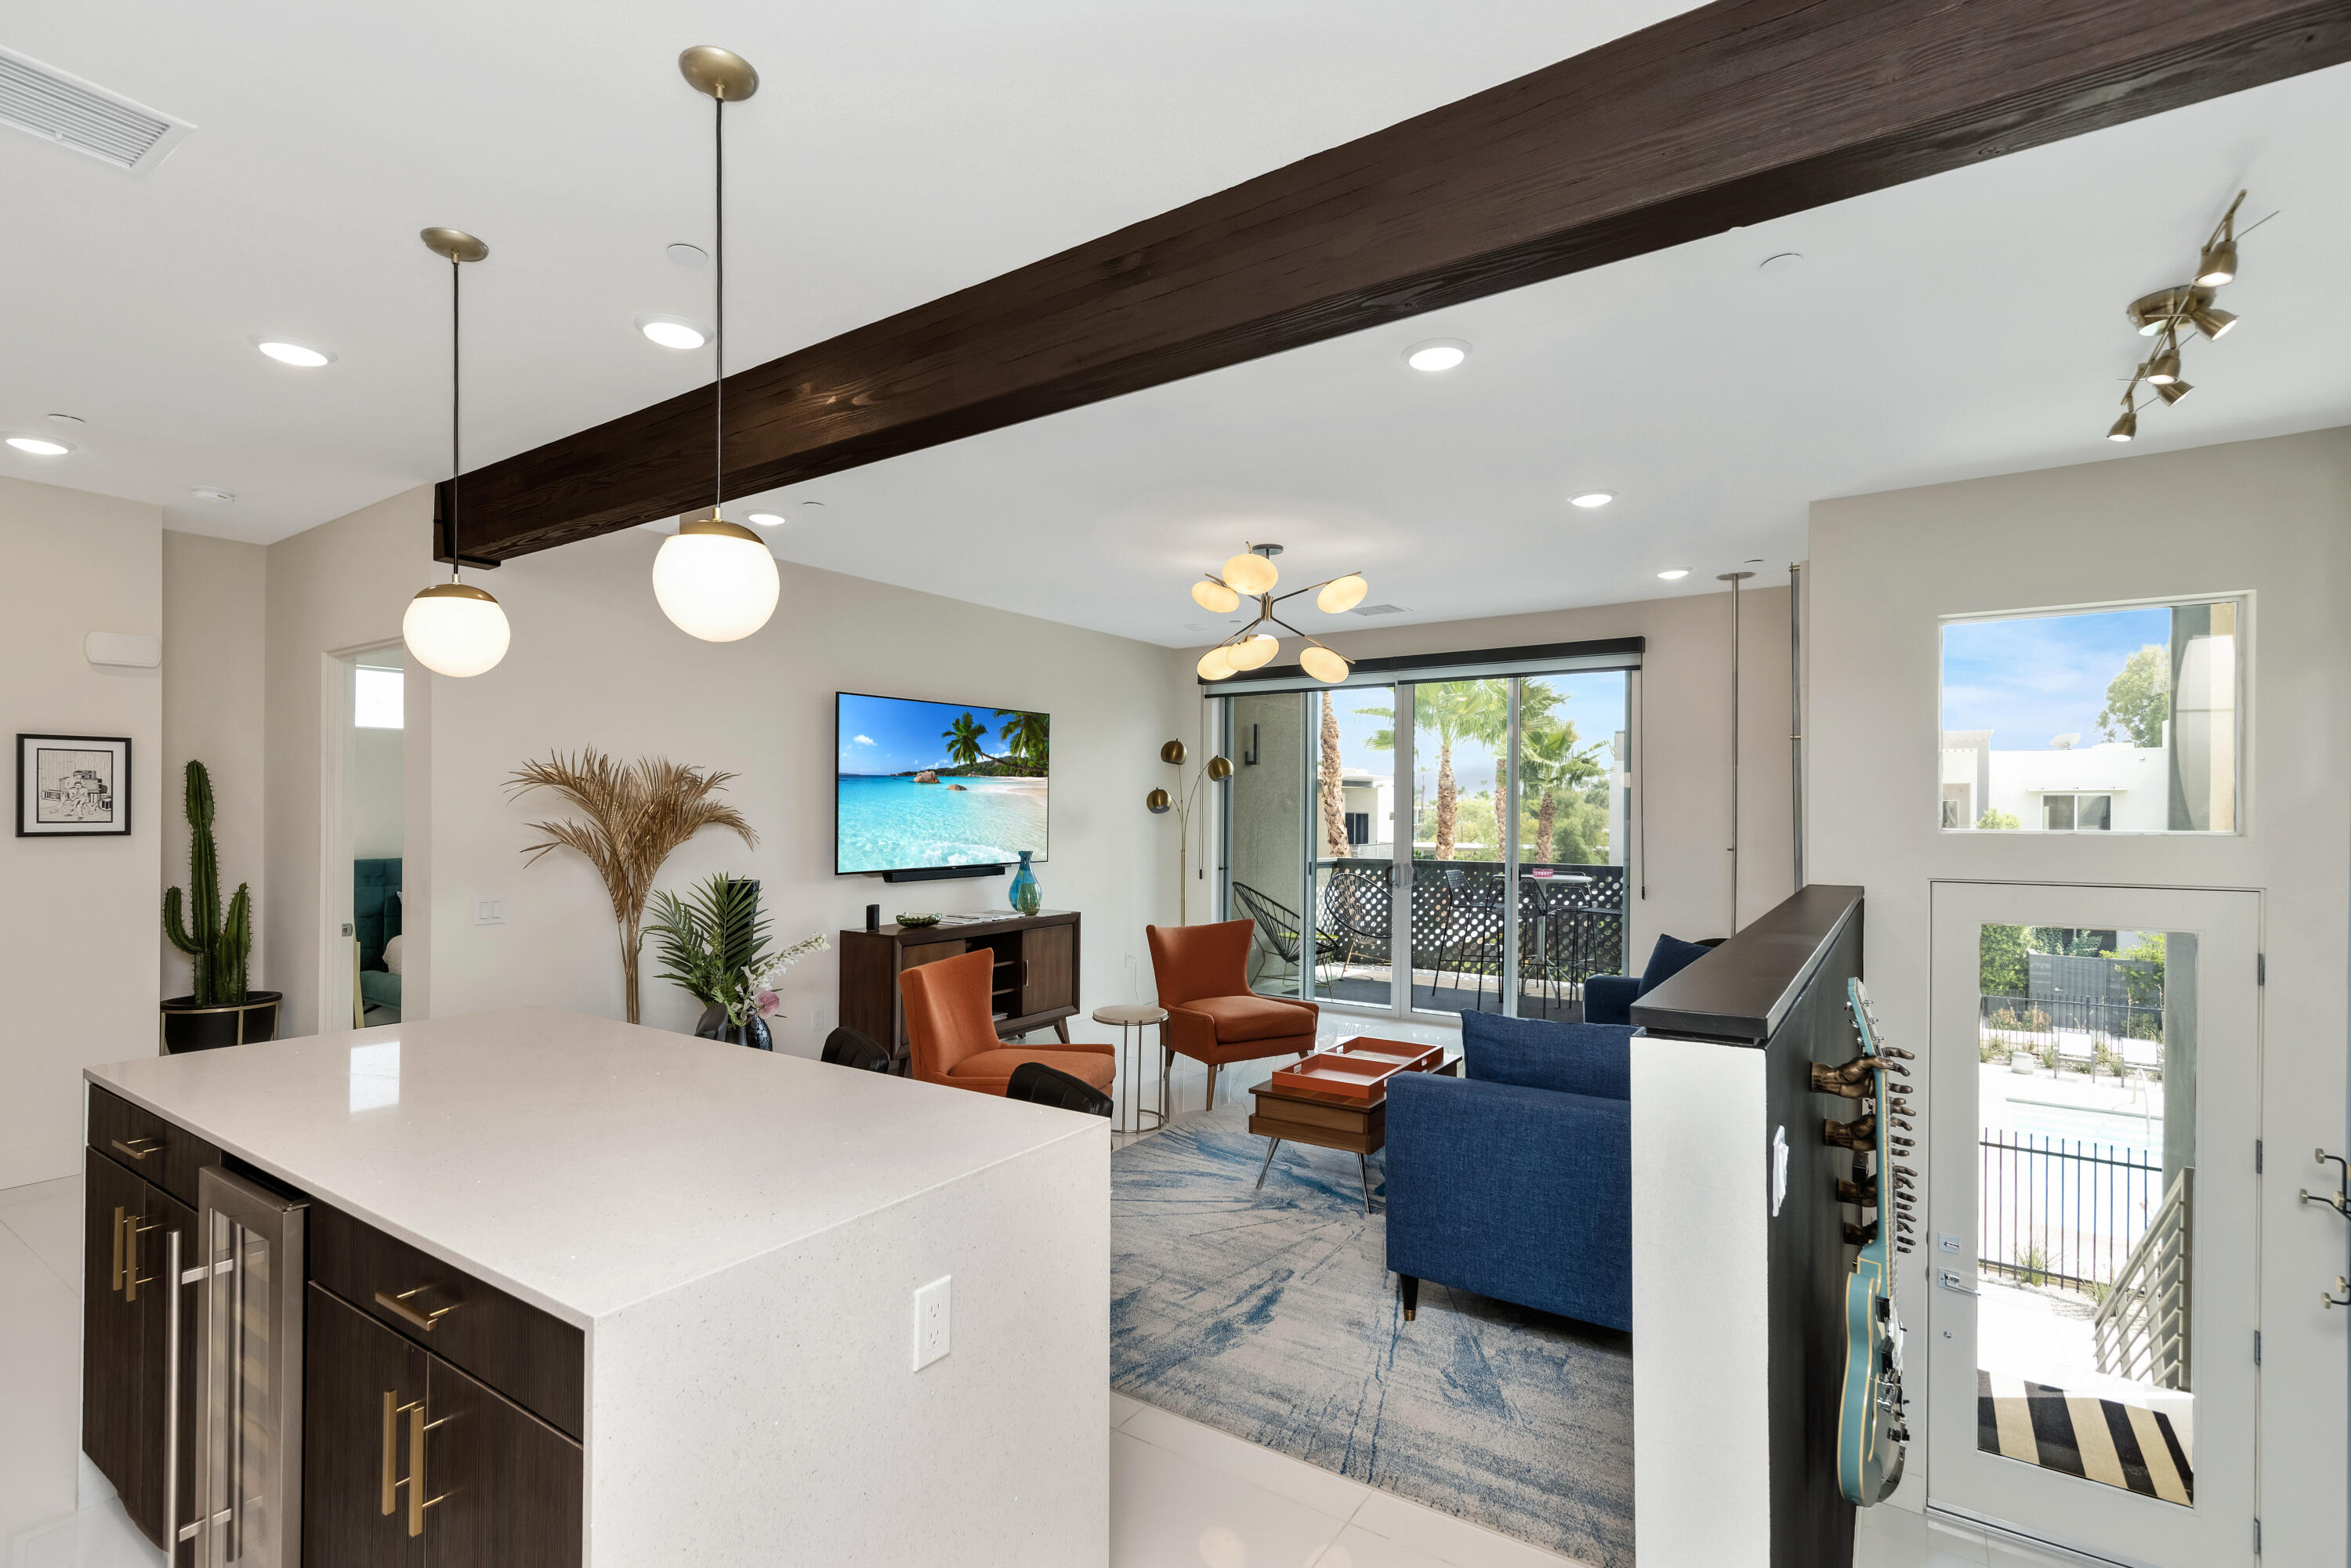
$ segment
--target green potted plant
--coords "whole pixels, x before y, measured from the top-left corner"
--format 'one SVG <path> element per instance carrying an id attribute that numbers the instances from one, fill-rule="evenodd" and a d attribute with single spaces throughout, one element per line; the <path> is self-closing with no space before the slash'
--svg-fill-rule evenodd
<path id="1" fill-rule="evenodd" d="M 282 993 L 246 988 L 252 931 L 249 886 L 240 883 L 225 911 L 221 902 L 214 832 L 214 803 L 207 769 L 193 758 L 186 766 L 184 810 L 190 829 L 190 873 L 184 920 L 182 890 L 175 886 L 166 891 L 163 907 L 164 932 L 173 946 L 192 957 L 193 990 L 188 995 L 161 1001 L 161 1038 L 164 1054 L 273 1040 Z"/>
<path id="2" fill-rule="evenodd" d="M 777 954 L 766 948 L 769 923 L 758 906 L 758 882 L 719 874 L 690 890 L 684 899 L 663 890 L 653 894 L 653 919 L 648 925 L 665 978 L 705 1004 L 695 1030 L 695 1036 L 773 1051 L 769 1020 L 779 1014 L 777 988 L 785 969 L 810 953 L 828 949 L 830 943 L 820 932 Z"/>

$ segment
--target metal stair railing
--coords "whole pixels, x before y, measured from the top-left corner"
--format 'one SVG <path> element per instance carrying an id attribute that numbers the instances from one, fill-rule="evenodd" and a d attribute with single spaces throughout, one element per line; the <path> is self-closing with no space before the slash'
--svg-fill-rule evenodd
<path id="1" fill-rule="evenodd" d="M 2182 1169 L 2098 1308 L 2092 1322 L 2096 1362 L 2101 1373 L 2181 1391 L 2189 1388 L 2190 1355 L 2193 1167 Z"/>

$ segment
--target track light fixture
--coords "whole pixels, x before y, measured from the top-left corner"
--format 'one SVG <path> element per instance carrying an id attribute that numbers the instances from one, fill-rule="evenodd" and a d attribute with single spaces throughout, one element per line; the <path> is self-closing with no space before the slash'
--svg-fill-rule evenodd
<path id="1" fill-rule="evenodd" d="M 1258 614 L 1249 623 L 1200 657 L 1196 669 L 1201 680 L 1212 683 L 1271 663 L 1280 645 L 1275 626 L 1305 639 L 1308 645 L 1300 655 L 1301 667 L 1313 679 L 1335 685 L 1346 680 L 1351 669 L 1350 661 L 1273 614 L 1276 604 L 1310 592 L 1315 594 L 1318 607 L 1329 613 L 1343 612 L 1360 603 L 1368 592 L 1368 582 L 1360 572 L 1350 572 L 1276 596 L 1273 591 L 1280 578 L 1272 559 L 1283 552 L 1280 544 L 1252 544 L 1223 564 L 1220 573 L 1207 574 L 1190 589 L 1195 602 L 1214 613 L 1227 613 L 1238 608 L 1245 598 L 1257 600 Z"/>
<path id="2" fill-rule="evenodd" d="M 2179 402 L 2192 388 L 2183 378 L 2180 341 L 2186 328 L 2208 341 L 2217 340 L 2231 329 L 2239 318 L 2213 304 L 2215 289 L 2234 280 L 2238 273 L 2240 235 L 2233 224 L 2247 193 L 2240 191 L 2201 248 L 2193 281 L 2139 297 L 2126 308 L 2126 315 L 2139 334 L 2158 339 L 2158 348 L 2136 368 L 2124 397 L 2125 411 L 2106 433 L 2110 441 L 2127 442 L 2136 436 L 2137 388 L 2143 382 L 2153 388 L 2167 406 Z"/>

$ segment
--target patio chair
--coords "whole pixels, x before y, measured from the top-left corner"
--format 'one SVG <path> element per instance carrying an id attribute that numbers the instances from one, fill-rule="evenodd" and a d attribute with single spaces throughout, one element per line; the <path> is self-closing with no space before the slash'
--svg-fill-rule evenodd
<path id="1" fill-rule="evenodd" d="M 2055 1031 L 2056 1050 L 2060 1071 L 2069 1066 L 2076 1068 L 2087 1075 L 2093 1074 L 2096 1051 L 2089 1031 L 2061 1029 Z"/>
<path id="2" fill-rule="evenodd" d="M 1340 966 L 1339 978 L 1344 980 L 1360 955 L 1375 963 L 1386 963 L 1390 952 L 1392 897 L 1389 881 L 1393 862 L 1367 861 L 1354 864 L 1332 866 L 1323 894 L 1324 925 L 1331 951 L 1327 956 Z"/>
<path id="3" fill-rule="evenodd" d="M 1235 880 L 1230 886 L 1242 913 L 1255 924 L 1257 943 L 1253 945 L 1249 979 L 1252 988 L 1258 981 L 1258 953 L 1269 949 L 1288 967 L 1294 977 L 1301 954 L 1301 924 L 1298 915 L 1278 901 L 1249 885 Z"/>

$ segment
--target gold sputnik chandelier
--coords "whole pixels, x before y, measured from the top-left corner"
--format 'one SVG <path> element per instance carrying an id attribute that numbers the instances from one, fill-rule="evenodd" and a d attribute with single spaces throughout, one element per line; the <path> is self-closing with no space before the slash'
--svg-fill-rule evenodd
<path id="1" fill-rule="evenodd" d="M 2218 340 L 2234 326 L 2237 316 L 2214 305 L 2216 289 L 2234 280 L 2238 270 L 2238 235 L 2234 220 L 2248 193 L 2241 190 L 2201 248 L 2193 280 L 2141 296 L 2126 308 L 2126 315 L 2140 334 L 2158 340 L 2153 351 L 2136 367 L 2123 395 L 2123 411 L 2107 432 L 2108 440 L 2125 444 L 2137 436 L 2138 409 L 2149 405 L 2136 397 L 2140 384 L 2150 385 L 2165 405 L 2177 403 L 2194 389 L 2184 378 L 2180 350 L 2183 340 Z"/>
<path id="2" fill-rule="evenodd" d="M 1306 642 L 1299 655 L 1299 665 L 1313 679 L 1332 685 L 1345 681 L 1352 666 L 1349 660 L 1274 614 L 1277 604 L 1311 591 L 1318 608 L 1328 613 L 1344 612 L 1361 602 L 1369 591 L 1366 579 L 1357 571 L 1276 595 L 1279 574 L 1272 559 L 1283 552 L 1280 544 L 1249 544 L 1243 552 L 1226 560 L 1220 573 L 1207 573 L 1190 588 L 1193 599 L 1203 609 L 1217 614 L 1229 614 L 1246 600 L 1256 600 L 1258 613 L 1249 623 L 1202 656 L 1196 667 L 1201 679 L 1213 682 L 1270 664 L 1279 651 L 1280 639 L 1270 628 L 1279 627 Z"/>

